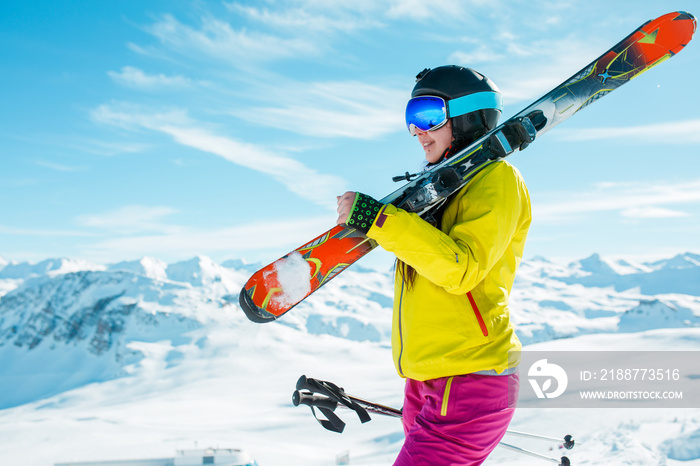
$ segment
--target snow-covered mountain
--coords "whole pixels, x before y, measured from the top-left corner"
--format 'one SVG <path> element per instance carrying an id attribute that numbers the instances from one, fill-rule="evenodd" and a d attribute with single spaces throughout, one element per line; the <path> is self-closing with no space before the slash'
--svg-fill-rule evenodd
<path id="1" fill-rule="evenodd" d="M 635 264 L 622 260 L 616 261 L 604 259 L 596 255 L 566 265 L 556 264 L 542 258 L 537 258 L 523 262 L 517 275 L 511 299 L 511 317 L 518 327 L 520 339 L 527 344 L 559 338 L 568 338 L 590 333 L 651 330 L 658 328 L 700 327 L 700 256 L 688 253 L 665 261 Z"/>
<path id="2" fill-rule="evenodd" d="M 75 271 L 81 263 L 62 260 L 51 260 L 36 264 L 8 264 L 0 271 L 5 295 L 0 298 L 0 383 L 12 381 L 17 390 L 7 390 L 0 399 L 0 409 L 32 401 L 90 383 L 121 377 L 130 374 L 144 357 L 143 344 L 170 340 L 166 363 L 172 365 L 181 360 L 183 351 L 191 351 L 203 342 L 191 336 L 191 331 L 216 326 L 226 327 L 248 325 L 247 321 L 238 307 L 238 293 L 251 273 L 218 265 L 208 257 L 198 256 L 193 259 L 168 265 L 157 259 L 149 258 L 102 267 L 82 262 L 84 270 Z M 360 269 L 346 273 L 347 277 L 319 292 L 318 297 L 279 323 L 312 335 L 325 334 L 356 341 L 387 342 L 389 334 L 389 312 L 381 306 L 391 307 L 390 275 Z M 18 370 L 30 383 L 16 383 Z M 43 368 L 48 363 L 52 366 L 48 374 Z"/>
<path id="3" fill-rule="evenodd" d="M 288 399 L 297 377 L 303 373 L 352 385 L 351 393 L 368 394 L 378 401 L 397 406 L 401 401 L 401 382 L 393 370 L 389 348 L 393 281 L 391 272 L 352 267 L 280 320 L 263 325 L 249 323 L 238 307 L 238 292 L 256 266 L 233 260 L 220 265 L 202 255 L 189 260 L 169 265 L 153 257 L 105 266 L 67 259 L 51 259 L 37 264 L 0 262 L 0 425 L 25 425 L 41 429 L 52 440 L 48 449 L 27 466 L 86 457 L 70 453 L 53 430 L 65 428 L 66 422 L 86 436 L 96 429 L 105 435 L 123 424 L 144 435 L 143 425 L 128 416 L 160 423 L 164 416 L 179 426 L 188 425 L 201 438 L 225 441 L 226 437 L 200 426 L 224 424 L 252 446 L 262 448 L 261 436 L 282 435 L 299 445 L 310 440 L 292 426 L 299 422 L 323 440 L 314 453 L 299 447 L 285 457 L 276 449 L 256 453 L 260 464 L 279 464 L 279 458 L 286 458 L 286 464 L 326 464 L 315 455 L 342 451 L 343 440 L 329 440 L 308 420 L 308 413 L 290 408 Z M 540 257 L 523 262 L 512 295 L 511 316 L 525 345 L 564 342 L 566 348 L 598 338 L 591 348 L 599 349 L 602 342 L 620 341 L 620 333 L 635 335 L 634 341 L 672 346 L 680 334 L 678 349 L 700 349 L 700 256 L 688 253 L 663 261 L 640 263 L 607 260 L 596 255 L 570 264 L 556 264 Z M 402 437 L 399 423 L 379 420 L 352 441 L 355 456 L 359 450 L 380 464 L 390 464 Z M 659 437 L 652 456 L 700 458 L 682 447 L 679 437 L 696 443 L 700 426 L 688 421 L 676 436 Z M 22 430 L 0 429 L 0 457 L 18 458 L 31 445 L 21 438 Z M 170 434 L 158 433 L 156 441 L 129 450 L 167 457 L 163 441 Z M 106 440 L 85 452 L 88 459 L 98 454 L 98 445 L 110 445 Z M 112 432 L 125 442 L 134 442 L 135 436 L 118 432 Z M 195 441 L 180 428 L 171 434 Z M 124 458 L 116 448 L 109 458 Z M 285 412 L 281 425 L 275 424 L 280 412 Z M 527 416 L 520 421 L 526 426 L 533 421 Z M 175 406 L 178 414 L 163 414 Z"/>
<path id="4" fill-rule="evenodd" d="M 60 258 L 56 259 L 50 259 L 34 264 L 28 262 L 16 263 L 9 263 L 0 258 L 0 280 L 7 279 L 17 279 L 24 280 L 30 278 L 44 276 L 55 276 L 77 271 L 94 270 L 105 270 L 104 266 L 87 262 L 82 260 L 76 260 L 65 258 Z"/>
<path id="5" fill-rule="evenodd" d="M 569 284 L 579 284 L 590 287 L 614 287 L 617 291 L 621 291 L 633 288 L 639 288 L 640 292 L 648 295 L 677 293 L 682 294 L 700 295 L 700 255 L 686 253 L 667 260 L 663 260 L 650 263 L 636 264 L 621 260 L 616 261 L 603 259 L 597 254 L 569 265 L 565 275 L 558 278 Z"/>
<path id="6" fill-rule="evenodd" d="M 163 280 L 168 279 L 166 269 L 169 266 L 165 262 L 159 259 L 151 257 L 144 257 L 136 261 L 125 261 L 109 265 L 107 269 L 111 271 L 128 271 L 138 275 L 142 275 L 157 280 Z"/>

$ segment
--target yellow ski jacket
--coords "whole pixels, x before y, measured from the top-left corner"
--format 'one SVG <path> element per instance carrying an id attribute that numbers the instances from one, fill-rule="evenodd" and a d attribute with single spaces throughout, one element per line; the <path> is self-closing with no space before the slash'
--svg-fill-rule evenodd
<path id="1" fill-rule="evenodd" d="M 400 273 L 396 272 L 392 336 L 393 358 L 399 375 L 421 381 L 494 369 L 498 373 L 517 367 L 521 345 L 510 322 L 508 305 L 509 295 L 522 255 L 531 219 L 531 207 L 528 191 L 518 170 L 506 161 L 497 161 L 486 167 L 455 195 L 444 210 L 440 231 L 416 215 L 387 204 L 380 211 L 367 234 L 386 250 L 395 254 L 398 259 L 413 267 L 418 272 L 412 287 L 405 284 Z"/>

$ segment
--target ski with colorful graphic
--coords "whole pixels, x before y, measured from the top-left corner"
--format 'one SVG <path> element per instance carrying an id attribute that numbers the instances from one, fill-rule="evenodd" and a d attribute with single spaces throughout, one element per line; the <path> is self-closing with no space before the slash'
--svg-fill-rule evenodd
<path id="1" fill-rule="evenodd" d="M 693 15 L 685 12 L 673 12 L 647 22 L 586 67 L 523 110 L 451 158 L 422 173 L 415 175 L 406 174 L 407 183 L 380 201 L 384 204 L 390 203 L 407 211 L 416 213 L 426 218 L 484 167 L 525 148 L 537 138 L 574 114 L 642 73 L 680 52 L 691 40 L 696 29 L 696 21 Z M 277 319 L 377 246 L 376 242 L 353 229 L 340 224 L 256 272 L 247 282 L 241 291 L 239 301 L 244 312 L 251 321 L 262 323 Z"/>

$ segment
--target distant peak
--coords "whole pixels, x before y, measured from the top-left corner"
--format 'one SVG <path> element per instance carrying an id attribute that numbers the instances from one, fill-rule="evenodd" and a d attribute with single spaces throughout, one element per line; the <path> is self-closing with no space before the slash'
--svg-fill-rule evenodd
<path id="1" fill-rule="evenodd" d="M 650 265 L 657 269 L 687 269 L 700 267 L 700 255 L 695 254 L 688 252 L 679 254 L 671 258 L 654 262 Z"/>
<path id="2" fill-rule="evenodd" d="M 578 263 L 580 266 L 582 271 L 598 274 L 604 273 L 607 274 L 614 274 L 617 272 L 615 270 L 608 261 L 603 259 L 598 253 L 595 253 L 590 256 L 586 258 L 579 261 Z"/>
<path id="3" fill-rule="evenodd" d="M 97 271 L 106 270 L 105 266 L 96 264 L 85 260 L 64 258 L 50 258 L 37 263 L 24 262 L 18 263 L 7 263 L 2 267 L 0 267 L 0 278 L 11 279 L 25 279 L 43 276 L 53 276 L 82 271 Z"/>
<path id="4" fill-rule="evenodd" d="M 165 271 L 169 279 L 178 282 L 187 282 L 193 285 L 198 286 L 210 283 L 221 282 L 224 276 L 231 272 L 208 257 L 204 255 L 198 255 L 193 258 L 168 265 Z"/>

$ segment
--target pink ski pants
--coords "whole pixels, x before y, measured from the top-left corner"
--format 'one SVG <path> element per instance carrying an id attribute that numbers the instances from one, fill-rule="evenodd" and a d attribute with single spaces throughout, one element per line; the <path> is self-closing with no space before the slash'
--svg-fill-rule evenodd
<path id="1" fill-rule="evenodd" d="M 393 466 L 426 465 L 436 466 L 469 465 L 480 465 L 497 445 L 504 435 L 515 411 L 519 388 L 519 378 L 516 374 L 499 376 L 470 374 L 421 382 L 410 379 L 406 380 L 403 413 L 403 424 L 406 437 L 405 442 Z"/>

